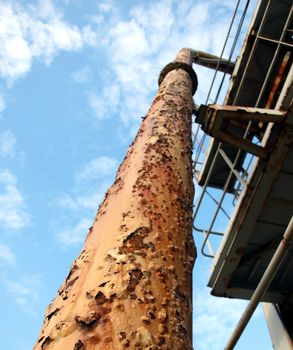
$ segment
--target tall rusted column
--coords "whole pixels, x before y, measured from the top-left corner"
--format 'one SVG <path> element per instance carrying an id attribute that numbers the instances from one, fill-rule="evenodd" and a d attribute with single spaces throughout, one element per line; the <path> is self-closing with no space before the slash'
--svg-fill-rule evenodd
<path id="1" fill-rule="evenodd" d="M 192 271 L 195 255 L 194 243 L 192 237 L 192 207 L 194 191 L 192 178 L 191 155 L 191 128 L 192 94 L 196 87 L 196 77 L 191 68 L 192 59 L 189 49 L 182 49 L 174 62 L 166 66 L 160 77 L 160 88 L 150 109 L 140 128 L 136 137 L 119 169 L 114 183 L 107 193 L 105 198 L 98 211 L 94 223 L 87 236 L 82 252 L 72 265 L 70 272 L 53 303 L 48 307 L 40 336 L 34 348 L 58 350 L 83 349 L 91 350 L 98 349 L 169 349 L 184 350 L 192 348 L 192 307 L 191 303 Z"/>

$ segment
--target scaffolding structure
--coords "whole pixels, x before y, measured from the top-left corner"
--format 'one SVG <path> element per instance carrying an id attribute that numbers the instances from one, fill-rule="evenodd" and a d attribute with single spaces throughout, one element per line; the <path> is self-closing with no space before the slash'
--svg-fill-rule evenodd
<path id="1" fill-rule="evenodd" d="M 265 302 L 264 309 L 274 348 L 278 350 L 293 349 L 293 329 L 292 324 L 293 298 L 293 262 L 292 237 L 293 191 L 293 119 L 292 109 L 293 89 L 293 19 L 293 6 L 291 1 L 283 0 L 260 0 L 258 4 L 240 54 L 231 73 L 228 63 L 226 74 L 231 74 L 229 87 L 223 105 L 216 104 L 220 93 L 218 90 L 213 104 L 209 106 L 210 92 L 206 104 L 197 108 L 195 120 L 199 125 L 194 134 L 194 170 L 197 181 L 202 190 L 194 209 L 194 230 L 201 233 L 204 237 L 201 251 L 203 255 L 212 259 L 212 271 L 208 284 L 212 289 L 211 293 L 216 296 L 251 300 L 225 349 L 233 349 L 236 343 L 258 303 Z M 214 213 L 207 227 L 199 227 L 199 212 L 209 199 L 214 203 Z M 225 232 L 220 232 L 214 227 L 221 213 L 225 217 L 228 224 Z M 215 237 L 220 238 L 219 246 L 215 248 Z M 249 1 L 247 1 L 243 12 L 244 17 Z M 233 44 L 228 62 L 231 63 Z M 213 195 L 214 191 L 221 194 L 217 197 Z M 220 70 L 216 67 L 216 74 Z M 242 17 L 239 26 L 243 23 Z"/>

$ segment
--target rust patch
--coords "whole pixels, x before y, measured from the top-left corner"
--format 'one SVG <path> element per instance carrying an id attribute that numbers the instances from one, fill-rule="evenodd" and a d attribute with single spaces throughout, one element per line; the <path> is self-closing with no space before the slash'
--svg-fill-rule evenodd
<path id="1" fill-rule="evenodd" d="M 164 309 L 163 309 L 159 311 L 158 314 L 158 318 L 159 322 L 164 323 L 166 323 L 168 319 L 168 315 L 166 310 Z"/>
<path id="2" fill-rule="evenodd" d="M 115 308 L 119 311 L 122 312 L 126 311 L 125 310 L 125 308 L 123 304 L 119 303 L 120 304 L 117 304 Z"/>
<path id="3" fill-rule="evenodd" d="M 121 248 L 121 252 L 125 254 L 126 253 L 133 253 L 137 251 L 137 250 L 146 249 L 149 247 L 148 244 L 144 243 L 144 238 L 147 237 L 147 236 L 150 231 L 151 230 L 147 227 L 140 227 L 128 235 L 123 241 L 123 245 Z"/>
<path id="4" fill-rule="evenodd" d="M 74 273 L 79 269 L 76 263 L 75 262 L 72 266 L 68 275 L 66 278 L 65 283 L 69 280 Z M 82 258 L 82 254 L 85 252 L 83 251 L 81 255 L 81 259 Z"/>
<path id="5" fill-rule="evenodd" d="M 90 337 L 86 340 L 86 344 L 85 348 L 89 347 L 90 349 L 92 345 L 93 347 L 100 343 L 101 339 L 100 336 L 96 335 L 95 335 Z"/>
<path id="6" fill-rule="evenodd" d="M 60 308 L 56 308 L 55 310 L 48 314 L 46 318 L 47 318 L 47 319 L 49 322 L 51 318 L 58 313 L 59 310 L 60 312 Z"/>
<path id="7" fill-rule="evenodd" d="M 165 337 L 161 336 L 159 336 L 157 340 L 157 344 L 160 346 L 164 344 L 165 344 L 166 340 L 165 342 Z"/>
<path id="8" fill-rule="evenodd" d="M 140 269 L 136 269 L 129 272 L 130 277 L 129 282 L 127 288 L 127 292 L 130 293 L 134 292 L 135 289 L 137 285 L 140 281 L 143 275 L 143 274 Z"/>
<path id="9" fill-rule="evenodd" d="M 106 316 L 108 314 L 112 311 L 110 307 L 100 307 L 95 311 L 90 311 L 84 314 L 78 315 L 76 315 L 75 320 L 81 328 L 83 328 L 90 329 L 94 327 L 98 324 L 100 325 L 104 325 L 108 320 Z"/>
<path id="10" fill-rule="evenodd" d="M 77 275 L 76 277 L 67 283 L 66 286 L 65 291 L 69 288 L 73 286 L 79 277 Z"/>
<path id="11" fill-rule="evenodd" d="M 180 290 L 179 287 L 176 287 L 174 291 L 175 293 L 175 297 L 179 299 L 181 301 L 185 303 L 189 302 L 188 301 L 187 295 Z"/>
<path id="12" fill-rule="evenodd" d="M 38 343 L 42 342 L 45 337 L 43 336 L 38 339 Z"/>
<path id="13" fill-rule="evenodd" d="M 104 304 L 107 300 L 107 299 L 104 294 L 100 291 L 96 294 L 95 299 L 96 303 L 99 305 L 100 305 Z"/>
<path id="14" fill-rule="evenodd" d="M 52 344 L 53 339 L 49 336 L 47 336 L 43 342 L 41 346 L 41 348 L 42 350 L 46 349 L 49 345 L 51 342 Z"/>
<path id="15" fill-rule="evenodd" d="M 75 343 L 74 348 L 74 350 L 79 350 L 84 348 L 84 345 L 82 341 L 80 340 L 79 340 Z"/>
<path id="16" fill-rule="evenodd" d="M 80 327 L 85 328 L 90 328 L 94 326 L 99 320 L 101 317 L 98 313 L 94 311 L 90 311 L 90 312 L 84 315 L 76 315 L 75 318 L 76 322 L 78 323 Z"/>
<path id="17" fill-rule="evenodd" d="M 111 336 L 107 336 L 106 338 L 105 336 L 104 342 L 107 343 L 108 343 L 112 342 L 113 338 Z"/>
<path id="18" fill-rule="evenodd" d="M 73 272 L 70 272 L 68 277 L 65 282 L 64 286 L 58 291 L 59 295 L 62 296 L 63 300 L 66 300 L 68 297 L 68 293 L 77 280 L 78 280 L 79 276 L 77 276 L 71 280 L 69 282 L 69 275 L 71 278 L 71 276 Z"/>
<path id="19" fill-rule="evenodd" d="M 180 324 L 178 327 L 178 331 L 184 335 L 187 335 L 187 331 L 185 327 L 184 327 Z"/>

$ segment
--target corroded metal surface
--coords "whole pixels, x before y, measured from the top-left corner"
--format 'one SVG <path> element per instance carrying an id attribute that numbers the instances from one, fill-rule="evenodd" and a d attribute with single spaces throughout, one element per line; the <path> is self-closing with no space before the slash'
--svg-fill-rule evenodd
<path id="1" fill-rule="evenodd" d="M 196 74 L 192 68 L 193 67 L 189 64 L 182 62 L 174 61 L 176 62 L 171 62 L 164 67 L 159 76 L 158 82 L 159 86 L 164 79 L 167 74 L 173 70 L 176 70 L 181 69 L 187 72 L 189 75 L 192 81 L 192 95 L 193 93 L 193 96 L 197 89 L 198 83 Z"/>
<path id="2" fill-rule="evenodd" d="M 270 150 L 257 145 L 250 140 L 236 134 L 234 134 L 228 131 L 229 126 L 233 125 L 237 125 L 238 129 L 242 125 L 244 130 L 247 126 L 247 121 L 253 122 L 254 121 L 264 123 L 280 123 L 284 122 L 287 112 L 285 111 L 278 110 L 237 106 L 223 105 L 225 106 L 213 104 L 208 106 L 202 105 L 200 106 L 196 122 L 202 124 L 202 129 L 208 134 L 221 141 L 233 146 L 237 149 L 241 149 L 262 158 L 266 158 Z"/>
<path id="3" fill-rule="evenodd" d="M 292 111 L 293 93 L 293 67 L 292 65 L 280 92 L 279 98 L 275 107 L 276 111 L 283 111 L 287 114 L 283 121 L 283 125 L 269 124 L 263 137 L 262 142 L 264 148 L 268 146 L 271 151 L 267 160 L 258 159 L 251 169 L 246 188 L 242 191 L 229 226 L 220 246 L 219 251 L 213 264 L 213 270 L 209 282 L 213 295 L 235 298 L 250 299 L 272 257 L 274 251 L 284 232 L 293 212 L 292 188 L 293 160 L 293 115 Z M 292 295 L 292 274 L 288 273 L 292 264 L 292 251 L 274 279 L 270 288 L 263 297 L 262 301 L 281 304 L 292 304 L 292 300 L 287 296 Z M 260 260 L 258 268 L 255 269 L 256 259 Z"/>
<path id="4" fill-rule="evenodd" d="M 114 183 L 107 193 L 98 211 L 93 226 L 90 230 L 80 256 L 74 262 L 67 278 L 59 290 L 56 298 L 47 310 L 42 330 L 34 350 L 47 349 L 61 350 L 78 349 L 170 349 L 184 350 L 192 348 L 191 283 L 191 275 L 195 257 L 195 250 L 192 235 L 192 206 L 194 192 L 192 178 L 191 155 L 191 135 L 192 83 L 188 73 L 181 69 L 171 71 L 165 78 L 145 119 L 118 172 Z M 176 60 L 191 64 L 190 50 L 182 49 Z"/>
<path id="5" fill-rule="evenodd" d="M 209 68 L 229 74 L 232 74 L 235 67 L 235 62 L 232 62 L 221 57 L 216 56 L 206 52 L 191 49 L 193 60 L 194 63 Z"/>

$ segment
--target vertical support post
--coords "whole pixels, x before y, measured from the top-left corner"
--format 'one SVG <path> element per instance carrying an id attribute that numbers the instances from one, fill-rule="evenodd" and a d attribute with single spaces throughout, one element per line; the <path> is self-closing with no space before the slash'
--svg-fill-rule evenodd
<path id="1" fill-rule="evenodd" d="M 107 193 L 98 211 L 93 225 L 90 229 L 81 253 L 74 262 L 66 279 L 53 303 L 49 305 L 41 332 L 34 349 L 62 350 L 67 349 L 102 349 L 114 350 L 127 348 L 134 349 L 172 349 L 183 350 L 192 349 L 192 272 L 195 256 L 195 250 L 192 234 L 192 208 L 194 192 L 192 176 L 192 150 L 191 129 L 192 93 L 196 87 L 196 77 L 191 67 L 192 61 L 190 50 L 182 48 L 176 59 L 160 77 L 160 88 L 141 126 L 135 139 L 118 171 L 115 181 Z"/>
<path id="2" fill-rule="evenodd" d="M 270 334 L 273 347 L 276 350 L 293 350 L 293 341 L 291 336 L 292 334 L 292 328 L 288 329 L 282 318 L 282 314 L 279 309 L 278 306 L 270 303 L 262 303 L 264 314 L 268 328 Z M 292 318 L 292 309 L 291 312 L 288 318 L 291 320 Z"/>

